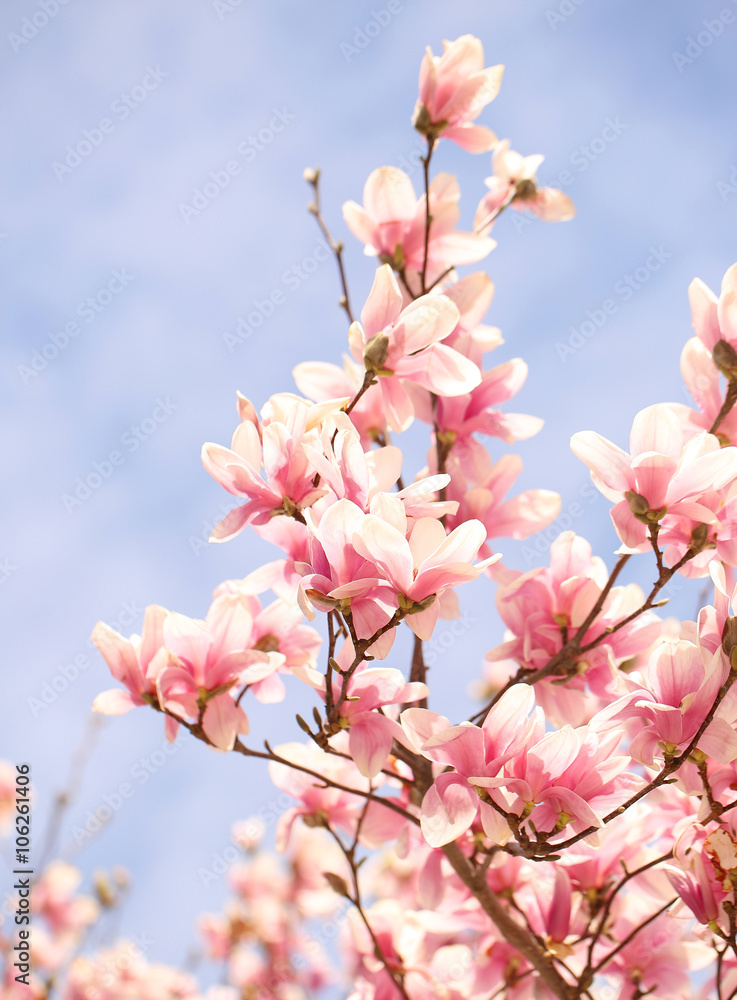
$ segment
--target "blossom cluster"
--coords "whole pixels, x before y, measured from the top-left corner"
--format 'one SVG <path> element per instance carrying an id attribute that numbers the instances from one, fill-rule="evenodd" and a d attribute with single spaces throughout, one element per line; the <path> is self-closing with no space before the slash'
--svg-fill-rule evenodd
<path id="1" fill-rule="evenodd" d="M 378 265 L 358 317 L 352 314 L 341 241 L 332 240 L 320 210 L 318 170 L 307 170 L 315 215 L 338 259 L 347 324 L 344 364 L 303 360 L 293 371 L 297 392 L 274 393 L 260 408 L 238 393 L 238 421 L 229 446 L 207 442 L 201 451 L 204 468 L 237 502 L 213 532 L 213 542 L 231 541 L 248 527 L 280 550 L 277 559 L 217 588 L 204 621 L 150 606 L 140 635 L 125 639 L 100 622 L 92 636 L 121 688 L 98 695 L 94 708 L 113 715 L 144 704 L 162 712 L 169 740 L 181 726 L 215 749 L 268 760 L 272 781 L 296 803 L 278 820 L 277 844 L 293 858 L 291 879 L 257 858 L 234 876 L 239 899 L 228 912 L 203 922 L 210 955 L 227 961 L 234 996 L 296 997 L 319 990 L 329 979 L 321 948 L 296 968 L 292 954 L 304 952 L 304 921 L 324 918 L 341 898 L 349 905 L 341 944 L 353 1000 L 532 1000 L 599 996 L 682 1000 L 693 995 L 696 972 L 709 999 L 737 991 L 737 622 L 733 573 L 737 565 L 737 264 L 727 270 L 719 298 L 697 279 L 689 288 L 695 335 L 684 347 L 680 367 L 696 406 L 657 402 L 634 416 L 628 451 L 589 429 L 574 434 L 570 444 L 607 500 L 620 546 L 611 571 L 583 537 L 563 531 L 550 547 L 549 565 L 521 572 L 502 561 L 498 538 L 524 539 L 556 520 L 561 498 L 545 488 L 509 495 L 523 463 L 510 451 L 492 458 L 486 438 L 512 446 L 538 433 L 540 418 L 505 410 L 526 381 L 527 365 L 517 357 L 488 368 L 484 357 L 504 344 L 500 330 L 484 323 L 495 289 L 484 271 L 458 272 L 494 251 L 501 216 L 509 207 L 551 222 L 574 217 L 569 198 L 536 182 L 541 156 L 521 156 L 476 119 L 500 89 L 502 67 L 485 67 L 481 41 L 465 35 L 423 60 L 413 123 L 426 142 L 422 194 L 402 170 L 384 165 L 368 175 L 361 201 L 343 205 L 344 223 Z M 483 708 L 458 723 L 435 710 L 422 648 L 441 620 L 460 616 L 465 583 L 491 577 L 505 633 L 488 653 L 482 671 Z M 316 700 L 310 721 L 296 717 L 307 741 L 249 746 L 247 714 L 287 696 L 286 674 Z M 445 141 L 476 155 L 493 151 L 492 168 L 470 230 L 461 229 L 460 187 L 455 177 L 429 168 Z M 705 579 L 715 595 L 692 622 L 661 618 L 662 592 L 676 574 Z M 427 464 L 410 479 L 396 440 L 415 423 L 428 426 Z M 622 578 L 635 556 L 654 561 L 656 578 L 649 593 Z M 413 646 L 409 671 L 394 665 L 402 634 Z M 259 597 L 270 589 L 276 598 L 264 608 Z"/>

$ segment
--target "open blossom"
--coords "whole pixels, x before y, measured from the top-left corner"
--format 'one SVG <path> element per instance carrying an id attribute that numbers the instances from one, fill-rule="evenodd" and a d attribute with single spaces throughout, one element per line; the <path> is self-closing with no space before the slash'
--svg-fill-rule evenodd
<path id="1" fill-rule="evenodd" d="M 713 519 L 713 511 L 700 504 L 700 497 L 705 493 L 721 489 L 737 478 L 737 447 L 722 448 L 714 435 L 703 432 L 686 440 L 683 428 L 674 410 L 667 404 L 656 404 L 641 411 L 635 416 L 630 437 L 630 454 L 593 431 L 575 433 L 571 440 L 572 451 L 591 469 L 593 482 L 606 497 L 617 502 L 610 515 L 626 551 L 644 551 L 648 545 L 647 527 L 658 524 L 667 514 L 684 516 L 699 520 L 702 514 L 707 523 Z"/>
<path id="2" fill-rule="evenodd" d="M 306 397 L 317 402 L 324 402 L 340 398 L 354 399 L 361 389 L 365 374 L 365 364 L 357 364 L 349 355 L 343 355 L 343 367 L 326 362 L 304 362 L 294 367 L 293 374 L 297 387 Z M 351 411 L 350 420 L 359 434 L 363 448 L 368 449 L 384 435 L 386 424 L 381 388 L 374 384 L 364 392 Z"/>
<path id="3" fill-rule="evenodd" d="M 429 638 L 439 615 L 444 591 L 462 582 L 476 578 L 483 567 L 472 564 L 485 537 L 483 526 L 475 521 L 466 522 L 448 535 L 436 517 L 408 517 L 407 505 L 395 496 L 389 495 L 371 509 L 381 512 L 367 514 L 351 501 L 343 499 L 329 507 L 318 523 L 308 514 L 310 572 L 305 575 L 300 585 L 300 605 L 308 617 L 314 617 L 313 607 L 350 613 L 358 639 L 367 639 L 386 627 L 399 609 L 419 638 Z M 394 628 L 384 633 L 371 648 L 372 655 L 385 656 L 392 645 Z"/>
<path id="4" fill-rule="evenodd" d="M 727 271 L 722 280 L 721 293 L 718 298 L 701 279 L 695 278 L 689 288 L 689 295 L 694 331 L 713 355 L 715 365 L 728 371 L 736 360 L 732 355 L 737 348 L 737 264 L 733 264 Z M 726 349 L 717 345 L 724 341 Z"/>
<path id="5" fill-rule="evenodd" d="M 446 589 L 476 578 L 486 564 L 472 565 L 485 538 L 485 529 L 479 521 L 469 520 L 448 534 L 436 518 L 418 518 L 414 522 L 407 538 L 407 520 L 398 520 L 394 525 L 372 513 L 363 519 L 354 538 L 355 547 L 373 563 L 390 586 L 396 606 L 408 616 L 405 621 L 420 639 L 430 639 L 440 611 L 440 599 Z"/>
<path id="6" fill-rule="evenodd" d="M 498 95 L 504 67 L 499 65 L 485 69 L 483 47 L 479 39 L 470 35 L 464 35 L 452 42 L 443 41 L 443 56 L 435 56 L 428 47 L 420 68 L 419 93 L 413 120 L 416 128 L 429 137 L 436 138 L 440 136 L 454 141 L 464 149 L 473 153 L 483 152 L 492 148 L 497 140 L 495 134 L 487 128 L 475 124 L 475 120 L 483 108 Z"/>
<path id="7" fill-rule="evenodd" d="M 203 729 L 211 743 L 220 750 L 231 750 L 238 734 L 248 732 L 248 721 L 242 709 L 234 700 L 230 692 L 236 683 L 245 684 L 260 681 L 272 674 L 284 661 L 283 655 L 252 646 L 254 619 L 250 602 L 236 593 L 223 593 L 213 601 L 205 621 L 198 621 L 176 613 L 169 614 L 164 624 L 164 643 L 175 658 L 174 665 L 165 667 L 156 679 L 160 704 L 175 716 L 198 719 L 201 711 Z"/>
<path id="8" fill-rule="evenodd" d="M 405 430 L 412 420 L 415 411 L 403 382 L 413 382 L 440 395 L 459 395 L 471 390 L 481 382 L 481 376 L 477 366 L 455 350 L 441 343 L 456 327 L 459 317 L 458 308 L 444 296 L 422 296 L 404 309 L 402 294 L 389 265 L 382 265 L 377 271 L 371 291 L 361 313 L 361 324 L 354 322 L 348 332 L 351 350 L 355 360 L 363 360 L 367 371 L 374 373 L 381 387 L 389 425 L 397 431 Z"/>
<path id="9" fill-rule="evenodd" d="M 709 429 L 715 422 L 720 413 L 724 399 L 719 370 L 715 365 L 710 351 L 700 337 L 692 337 L 685 344 L 681 354 L 680 366 L 683 379 L 698 408 L 698 412 L 686 406 L 672 404 L 678 413 L 684 427 L 693 426 L 694 433 Z M 729 413 L 721 417 L 716 434 L 722 443 L 731 445 L 737 443 L 737 410 L 731 409 Z"/>
<path id="10" fill-rule="evenodd" d="M 296 604 L 278 599 L 262 609 L 259 599 L 249 593 L 248 578 L 242 581 L 227 581 L 215 589 L 213 600 L 225 594 L 236 595 L 242 602 L 245 596 L 251 597 L 247 605 L 253 617 L 252 631 L 247 643 L 250 649 L 262 653 L 265 657 L 263 671 L 274 668 L 260 680 L 251 680 L 248 692 L 263 703 L 273 703 L 283 700 L 286 690 L 280 674 L 289 673 L 291 668 L 305 665 L 314 666 L 321 643 L 321 638 L 315 630 L 304 624 L 302 612 Z"/>
<path id="11" fill-rule="evenodd" d="M 656 758 L 677 756 L 689 746 L 706 718 L 729 671 L 729 665 L 721 650 L 712 653 L 684 639 L 659 645 L 652 654 L 646 670 L 628 675 L 627 682 L 632 691 L 609 709 L 613 720 L 640 719 L 637 732 L 630 744 L 629 751 L 633 758 L 652 767 Z M 719 761 L 728 762 L 737 759 L 737 733 L 733 727 L 734 719 L 724 717 L 724 701 L 698 741 L 697 748 Z"/>
<path id="12" fill-rule="evenodd" d="M 522 414 L 505 413 L 497 408 L 518 393 L 526 380 L 528 369 L 522 359 L 517 358 L 506 362 L 482 374 L 480 384 L 469 393 L 450 397 L 440 397 L 434 406 L 429 392 L 419 387 L 409 386 L 416 416 L 425 422 L 435 426 L 443 441 L 449 446 L 454 446 L 459 439 L 467 441 L 468 446 L 484 451 L 483 446 L 472 438 L 473 433 L 497 437 L 509 443 L 530 438 L 542 428 L 543 421 L 539 418 Z"/>
<path id="13" fill-rule="evenodd" d="M 63 861 L 53 861 L 45 870 L 40 878 L 34 881 L 34 892 L 32 898 L 32 904 L 35 912 L 43 917 L 51 930 L 56 934 L 79 933 L 94 923 L 99 914 L 99 904 L 91 897 L 78 894 L 77 890 L 82 880 L 82 873 L 75 867 Z"/>
<path id="14" fill-rule="evenodd" d="M 548 526 L 560 513 L 561 498 L 557 492 L 541 489 L 531 489 L 507 499 L 507 494 L 522 471 L 522 460 L 519 456 L 506 454 L 493 464 L 487 450 L 474 447 L 469 441 L 458 441 L 445 463 L 451 479 L 447 492 L 448 498 L 459 502 L 457 513 L 450 515 L 447 521 L 448 527 L 455 528 L 470 518 L 480 521 L 486 530 L 487 541 L 500 537 L 524 539 Z M 430 467 L 434 467 L 436 460 L 436 449 L 432 448 L 428 455 Z M 486 543 L 480 551 L 486 557 L 490 550 Z M 471 482 L 464 481 L 467 476 Z"/>
<path id="15" fill-rule="evenodd" d="M 503 140 L 495 147 L 492 157 L 493 175 L 484 181 L 490 190 L 479 203 L 474 222 L 475 232 L 488 235 L 499 212 L 508 205 L 522 212 L 529 211 L 544 221 L 567 221 L 575 216 L 575 209 L 570 198 L 560 190 L 556 188 L 538 186 L 536 173 L 544 158 L 540 155 L 523 156 L 511 149 L 509 140 Z"/>
<path id="16" fill-rule="evenodd" d="M 363 207 L 350 200 L 343 205 L 344 218 L 352 233 L 365 244 L 364 252 L 400 270 L 419 274 L 425 265 L 426 278 L 431 283 L 450 267 L 474 263 L 484 258 L 496 245 L 494 240 L 474 234 L 455 230 L 460 214 L 460 189 L 454 176 L 441 173 L 432 180 L 429 190 L 431 223 L 427 247 L 427 264 L 425 260 L 426 197 L 424 193 L 418 200 L 410 177 L 397 167 L 385 166 L 372 172 L 364 185 Z"/>
<path id="17" fill-rule="evenodd" d="M 541 709 L 534 707 L 534 693 L 529 686 L 519 685 L 510 689 L 490 711 L 481 728 L 466 722 L 452 727 L 447 718 L 425 709 L 407 709 L 400 717 L 402 726 L 418 752 L 439 765 L 450 765 L 451 769 L 439 774 L 423 799 L 421 817 L 423 836 L 432 847 L 440 847 L 455 840 L 468 830 L 479 816 L 486 834 L 496 842 L 502 843 L 512 834 L 506 824 L 487 802 L 481 801 L 469 781 L 474 774 L 495 777 L 506 762 L 516 754 L 520 754 L 542 737 L 544 730 L 544 720 Z"/>
<path id="18" fill-rule="evenodd" d="M 498 328 L 485 325 L 482 321 L 491 303 L 494 293 L 494 284 L 485 272 L 479 271 L 466 276 L 460 280 L 444 282 L 442 286 L 442 294 L 451 299 L 457 307 L 460 313 L 458 324 L 446 341 L 447 345 L 459 351 L 481 368 L 484 354 L 496 348 L 504 342 L 501 332 Z"/>
<path id="19" fill-rule="evenodd" d="M 236 508 L 221 521 L 211 535 L 211 540 L 224 541 L 234 537 L 248 524 L 264 524 L 277 514 L 292 515 L 307 508 L 327 491 L 313 485 L 314 473 L 302 444 L 306 434 L 319 424 L 326 412 L 339 409 L 344 400 L 314 406 L 296 396 L 285 394 L 269 401 L 263 409 L 260 421 L 251 402 L 239 395 L 239 410 L 241 422 L 234 432 L 230 449 L 208 442 L 202 446 L 202 461 L 207 471 L 231 494 L 248 498 L 248 502 Z M 265 479 L 261 476 L 262 465 Z"/>
<path id="20" fill-rule="evenodd" d="M 524 669 L 534 671 L 545 666 L 579 630 L 598 601 L 608 580 L 608 572 L 602 559 L 592 556 L 591 544 L 571 531 L 564 531 L 550 546 L 550 566 L 521 573 L 517 571 L 496 572 L 500 583 L 496 598 L 498 612 L 509 630 L 505 642 L 487 654 L 487 659 L 497 661 L 512 658 Z M 662 623 L 654 613 L 645 613 L 608 636 L 607 632 L 642 605 L 645 598 L 638 586 L 611 588 L 599 611 L 582 636 L 581 647 L 602 636 L 604 640 L 592 649 L 571 658 L 561 671 L 575 674 L 560 692 L 570 691 L 572 686 L 581 691 L 588 684 L 597 695 L 605 695 L 614 690 L 616 667 L 651 645 L 662 631 Z M 553 698 L 556 691 L 547 689 L 547 698 Z"/>
<path id="21" fill-rule="evenodd" d="M 135 635 L 127 639 L 102 622 L 98 622 L 92 633 L 92 640 L 104 658 L 114 678 L 124 685 L 127 690 L 116 688 L 97 695 L 92 709 L 103 714 L 116 715 L 125 713 L 134 707 L 152 703 L 158 705 L 156 682 L 158 675 L 172 658 L 164 646 L 163 625 L 169 611 L 155 604 L 146 608 L 141 637 Z"/>

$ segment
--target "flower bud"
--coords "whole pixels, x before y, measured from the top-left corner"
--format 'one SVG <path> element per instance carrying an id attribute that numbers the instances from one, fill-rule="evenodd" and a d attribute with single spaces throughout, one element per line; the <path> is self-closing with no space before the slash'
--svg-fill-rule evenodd
<path id="1" fill-rule="evenodd" d="M 716 367 L 729 379 L 737 378 L 737 352 L 727 341 L 720 339 L 714 346 L 712 350 L 712 358 Z"/>
<path id="2" fill-rule="evenodd" d="M 367 343 L 364 352 L 364 362 L 367 371 L 372 371 L 377 372 L 382 371 L 388 355 L 389 337 L 383 332 L 372 336 Z"/>
<path id="3" fill-rule="evenodd" d="M 335 873 L 325 872 L 323 874 L 333 890 L 339 895 L 349 898 L 349 892 L 347 884 L 343 878 Z"/>
<path id="4" fill-rule="evenodd" d="M 633 491 L 626 491 L 624 496 L 628 503 L 633 516 L 642 523 L 648 526 L 655 524 L 661 520 L 667 512 L 667 507 L 663 507 L 658 509 L 651 509 L 646 498 L 639 494 Z"/>
<path id="5" fill-rule="evenodd" d="M 737 616 L 727 617 L 722 632 L 722 648 L 729 659 L 733 669 L 737 664 Z"/>
<path id="6" fill-rule="evenodd" d="M 523 179 L 517 183 L 515 194 L 512 200 L 524 202 L 532 200 L 538 195 L 538 187 L 534 180 L 530 179 Z"/>
<path id="7" fill-rule="evenodd" d="M 699 523 L 693 530 L 691 534 L 690 548 L 698 554 L 708 546 L 709 542 L 709 526 L 705 523 Z"/>

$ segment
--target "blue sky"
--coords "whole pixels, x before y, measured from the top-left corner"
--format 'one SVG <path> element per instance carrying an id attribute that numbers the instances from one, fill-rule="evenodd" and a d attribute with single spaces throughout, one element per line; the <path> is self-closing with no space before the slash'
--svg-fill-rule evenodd
<path id="1" fill-rule="evenodd" d="M 419 142 L 410 124 L 423 48 L 470 31 L 482 38 L 489 62 L 507 65 L 501 93 L 480 119 L 524 153 L 545 153 L 540 179 L 563 184 L 579 210 L 575 221 L 554 226 L 502 218 L 494 233 L 500 245 L 484 263 L 498 289 L 487 321 L 501 327 L 506 341 L 488 363 L 522 355 L 531 374 L 514 407 L 546 419 L 540 436 L 518 447 L 526 466 L 519 486 L 555 488 L 574 511 L 589 476 L 567 447 L 571 433 L 591 427 L 624 445 L 633 414 L 653 401 L 685 400 L 677 359 L 691 328 L 686 286 L 696 274 L 714 288 L 737 255 L 736 2 L 516 0 L 403 1 L 378 32 L 372 27 L 385 2 L 305 3 L 282 0 L 69 1 L 42 0 L 5 0 L 0 9 L 3 151 L 0 157 L 0 249 L 4 300 L 2 387 L 4 486 L 0 535 L 0 611 L 4 622 L 0 757 L 31 761 L 39 794 L 38 825 L 62 784 L 94 695 L 111 683 L 87 636 L 100 618 L 133 632 L 150 602 L 200 617 L 220 580 L 246 574 L 274 551 L 248 534 L 223 547 L 202 545 L 227 496 L 202 470 L 198 454 L 203 440 L 227 443 L 235 423 L 236 388 L 261 405 L 272 392 L 293 388 L 290 369 L 302 359 L 337 360 L 346 343 L 333 262 L 309 263 L 318 240 L 302 170 L 320 164 L 324 210 L 336 235 L 346 237 L 351 291 L 358 304 L 371 286 L 372 265 L 342 226 L 340 205 L 360 197 L 366 174 L 381 164 L 411 164 Z M 68 811 L 60 841 L 74 848 L 74 828 L 126 783 L 134 788 L 104 833 L 86 839 L 78 861 L 86 871 L 119 862 L 131 868 L 136 888 L 121 921 L 124 931 L 153 937 L 152 957 L 178 962 L 188 948 L 197 911 L 216 908 L 226 894 L 223 879 L 205 886 L 199 872 L 227 848 L 230 822 L 270 807 L 278 798 L 262 768 L 188 745 L 164 758 L 160 720 L 141 710 L 104 726 L 78 799 Z M 466 689 L 486 650 L 502 639 L 490 584 L 484 580 L 461 595 L 469 626 L 437 659 L 432 678 L 448 714 L 466 715 Z M 469 228 L 490 160 L 441 145 L 436 166 L 460 176 L 464 228 Z M 609 561 L 615 544 L 606 501 L 584 502 L 572 525 Z M 294 713 L 305 701 L 295 687 L 286 705 L 250 711 L 255 740 L 292 738 Z M 276 291 L 279 304 L 244 343 L 230 351 L 224 336 Z M 196 215 L 182 208 L 232 161 L 240 169 Z M 692 616 L 699 588 L 686 583 L 672 595 L 675 614 Z M 588 338 L 579 329 L 607 298 L 616 301 L 613 314 Z M 102 482 L 78 506 L 63 499 L 97 468 Z M 534 546 L 500 542 L 510 564 L 527 569 Z M 419 437 L 412 434 L 407 473 L 421 463 Z M 652 568 L 642 561 L 631 576 L 647 584 Z"/>

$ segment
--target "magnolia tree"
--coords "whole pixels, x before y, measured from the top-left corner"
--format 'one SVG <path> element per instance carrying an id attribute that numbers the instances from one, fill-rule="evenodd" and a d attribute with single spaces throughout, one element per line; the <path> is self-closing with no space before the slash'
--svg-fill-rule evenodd
<path id="1" fill-rule="evenodd" d="M 550 564 L 522 573 L 501 561 L 496 538 L 525 539 L 557 518 L 560 497 L 542 488 L 506 498 L 522 466 L 516 455 L 493 460 L 481 439 L 524 440 L 541 428 L 540 419 L 500 409 L 522 386 L 528 369 L 519 358 L 485 370 L 484 355 L 502 343 L 499 330 L 482 324 L 495 288 L 483 270 L 459 277 L 457 267 L 481 262 L 496 245 L 490 233 L 507 208 L 560 222 L 575 214 L 566 195 L 536 183 L 541 156 L 521 156 L 476 120 L 501 84 L 502 66 L 485 68 L 481 42 L 466 35 L 423 58 L 413 124 L 426 141 L 422 193 L 400 169 L 383 166 L 368 175 L 362 201 L 343 205 L 344 223 L 377 262 L 372 289 L 356 315 L 341 252 L 321 214 L 318 170 L 307 170 L 312 212 L 338 259 L 349 352 L 342 365 L 303 361 L 293 370 L 298 391 L 275 394 L 260 407 L 238 394 L 238 421 L 230 446 L 204 444 L 203 466 L 238 503 L 212 533 L 223 544 L 249 528 L 281 549 L 280 558 L 219 586 L 202 621 L 156 606 L 148 607 L 141 635 L 127 639 L 100 623 L 92 636 L 120 686 L 98 695 L 94 709 L 113 716 L 141 706 L 159 712 L 169 741 L 182 729 L 215 750 L 265 761 L 276 788 L 293 803 L 278 822 L 277 847 L 287 858 L 257 852 L 233 870 L 234 901 L 223 914 L 201 919 L 207 952 L 227 965 L 227 983 L 208 992 L 210 1000 L 309 997 L 337 978 L 350 1000 L 510 1000 L 737 998 L 737 620 L 732 579 L 737 553 L 737 264 L 727 271 L 719 298 L 697 278 L 689 289 L 695 333 L 682 350 L 681 369 L 696 405 L 657 403 L 635 414 L 626 450 L 589 429 L 575 434 L 570 444 L 607 500 L 620 545 L 611 572 L 582 537 L 563 531 L 550 547 Z M 7 978 L 6 997 L 47 997 L 55 987 L 65 999 L 199 996 L 193 980 L 136 956 L 121 973 L 116 951 L 75 957 L 81 925 L 93 921 L 102 903 L 75 899 L 76 875 L 57 863 L 43 875 L 35 900 L 50 929 L 37 943 L 36 968 L 28 988 Z M 465 587 L 483 574 L 495 581 L 497 609 L 507 628 L 505 642 L 488 652 L 480 681 L 485 703 L 460 720 L 435 712 L 423 650 L 439 620 L 459 616 Z M 459 190 L 455 177 L 432 170 L 447 141 L 475 155 L 493 150 L 492 169 L 470 233 L 457 231 Z M 297 719 L 305 740 L 253 746 L 247 716 L 265 712 L 301 684 L 313 690 L 314 713 Z M 663 590 L 675 574 L 709 581 L 714 597 L 693 622 L 660 618 Z M 416 474 L 403 469 L 399 438 L 415 420 L 428 426 L 427 466 Z M 622 581 L 633 559 L 649 560 L 656 580 L 648 592 Z M 392 648 L 400 630 L 413 633 L 411 663 L 397 665 Z M 235 833 L 246 852 L 254 852 L 259 832 L 247 824 Z"/>

